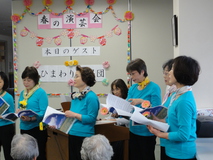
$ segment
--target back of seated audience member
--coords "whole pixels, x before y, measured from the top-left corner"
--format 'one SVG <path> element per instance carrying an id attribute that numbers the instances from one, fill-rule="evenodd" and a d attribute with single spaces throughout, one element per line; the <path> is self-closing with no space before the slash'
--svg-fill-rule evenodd
<path id="1" fill-rule="evenodd" d="M 27 134 L 18 134 L 14 136 L 12 141 L 11 144 L 11 155 L 14 160 L 36 160 L 39 154 L 37 142 L 35 138 Z"/>
<path id="2" fill-rule="evenodd" d="M 105 136 L 98 134 L 91 137 L 88 137 L 84 139 L 81 150 L 81 156 L 82 160 L 111 160 L 111 158 L 113 155 L 113 151 L 112 147 L 109 142 L 107 138 Z"/>

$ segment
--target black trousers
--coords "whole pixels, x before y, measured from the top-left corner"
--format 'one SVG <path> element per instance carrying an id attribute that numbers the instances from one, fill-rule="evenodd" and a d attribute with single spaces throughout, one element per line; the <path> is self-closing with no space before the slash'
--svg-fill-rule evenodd
<path id="1" fill-rule="evenodd" d="M 69 160 L 81 160 L 81 155 L 80 153 L 82 144 L 85 137 L 81 137 L 70 135 L 69 136 Z"/>
<path id="2" fill-rule="evenodd" d="M 161 160 L 166 160 L 167 158 L 165 151 L 165 147 L 161 146 L 160 150 L 161 156 L 160 154 Z"/>
<path id="3" fill-rule="evenodd" d="M 46 160 L 46 150 L 47 134 L 47 130 L 40 131 L 39 128 L 40 127 L 35 127 L 35 128 L 28 130 L 21 130 L 21 134 L 28 134 L 35 138 L 37 140 L 38 144 L 39 151 L 39 155 L 37 159 L 38 160 Z"/>
<path id="4" fill-rule="evenodd" d="M 156 136 L 142 136 L 136 135 L 130 132 L 129 147 L 129 159 L 132 160 L 155 160 L 155 150 L 156 140 Z"/>
<path id="5" fill-rule="evenodd" d="M 165 160 L 197 160 L 197 158 L 187 159 L 178 159 L 172 158 L 167 156 L 167 159 Z"/>
<path id="6" fill-rule="evenodd" d="M 11 142 L 13 137 L 15 133 L 15 125 L 13 124 L 8 124 L 10 125 L 1 126 L 0 129 L 0 147 L 2 146 L 3 148 L 5 160 L 13 160 L 11 156 L 10 157 L 11 147 Z"/>

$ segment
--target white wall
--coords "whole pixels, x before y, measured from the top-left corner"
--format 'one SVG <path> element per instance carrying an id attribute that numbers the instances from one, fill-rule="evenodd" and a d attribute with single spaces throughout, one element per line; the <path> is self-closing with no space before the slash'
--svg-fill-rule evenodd
<path id="1" fill-rule="evenodd" d="M 144 59 L 148 67 L 149 78 L 153 81 L 160 85 L 163 95 L 165 88 L 162 75 L 162 64 L 173 56 L 172 38 L 171 31 L 172 1 L 164 0 L 140 0 L 138 1 L 132 0 L 132 10 L 135 15 L 135 18 L 132 23 L 132 58 L 134 59 L 138 57 Z M 101 56 L 95 57 L 73 57 L 73 59 L 77 59 L 81 65 L 101 64 L 102 62 L 106 60 L 110 61 L 111 66 L 107 71 L 107 77 L 110 81 L 110 83 L 117 78 L 127 79 L 126 71 L 127 59 L 127 23 L 120 23 L 115 20 L 110 10 L 109 13 L 103 15 L 103 28 L 99 29 L 84 29 L 80 31 L 88 35 L 101 35 L 112 29 L 117 24 L 122 30 L 122 35 L 118 36 L 114 35 L 112 38 L 108 38 L 106 46 L 101 47 Z M 20 31 L 25 27 L 43 37 L 52 37 L 60 32 L 60 29 L 50 30 L 37 30 L 37 18 L 27 13 L 21 22 L 17 25 L 18 63 L 18 93 L 23 89 L 21 78 L 21 74 L 25 67 L 33 64 L 36 60 L 40 61 L 42 65 L 62 65 L 64 61 L 69 60 L 69 57 L 43 58 L 41 52 L 42 47 L 50 47 L 55 47 L 54 43 L 50 44 L 46 43 L 41 47 L 37 47 L 35 43 L 36 39 L 29 38 L 31 36 L 23 37 L 20 36 Z M 47 93 L 66 93 L 70 92 L 69 86 L 65 83 L 61 83 L 42 83 L 41 87 L 45 89 Z M 127 0 L 118 1 L 113 6 L 115 12 L 118 17 L 123 19 L 124 12 L 128 10 Z M 103 86 L 101 82 L 97 82 L 93 89 L 96 93 L 110 93 L 110 86 Z M 23 1 L 13 1 L 13 14 L 16 13 L 20 14 L 24 11 Z M 105 0 L 96 1 L 92 8 L 97 11 L 103 11 L 107 6 Z M 64 4 L 60 1 L 56 1 L 49 7 L 55 12 L 61 12 L 64 8 Z M 50 106 L 56 108 L 60 107 L 60 97 L 49 97 Z M 76 1 L 73 9 L 78 12 L 82 12 L 86 7 L 83 1 Z M 41 1 L 34 1 L 31 10 L 35 13 L 39 12 L 43 7 Z M 75 38 L 71 41 L 73 46 L 82 46 L 79 42 L 79 38 Z M 59 47 L 69 46 L 70 42 L 67 38 L 63 38 L 62 45 Z M 91 46 L 92 45 L 99 46 L 98 42 L 95 43 L 89 42 L 85 45 Z M 106 101 L 101 96 L 100 100 L 102 103 Z"/>
<path id="2" fill-rule="evenodd" d="M 201 71 L 199 79 L 197 83 L 193 86 L 193 90 L 197 103 L 197 108 L 212 108 L 213 101 L 212 94 L 213 87 L 212 83 L 213 75 L 212 67 L 213 51 L 213 9 L 212 11 L 213 5 L 213 0 L 174 0 L 174 5 L 175 3 L 174 10 L 177 13 L 179 22 L 179 46 L 174 51 L 179 55 L 185 55 L 190 56 L 194 58 L 199 62 L 201 67 Z"/>

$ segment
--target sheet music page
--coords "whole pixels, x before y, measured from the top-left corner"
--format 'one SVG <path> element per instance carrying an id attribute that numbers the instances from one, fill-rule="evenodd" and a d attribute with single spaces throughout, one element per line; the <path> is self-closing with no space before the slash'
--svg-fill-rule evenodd
<path id="1" fill-rule="evenodd" d="M 134 112 L 130 118 L 131 120 L 140 124 L 149 125 L 153 126 L 153 127 L 162 131 L 167 132 L 167 131 L 169 127 L 170 126 L 166 123 L 161 122 L 153 120 L 151 120 L 147 118 L 139 112 L 138 111 L 134 111 Z"/>
<path id="2" fill-rule="evenodd" d="M 131 103 L 117 96 L 111 95 L 113 94 L 108 94 L 106 101 L 106 103 L 107 105 L 115 108 L 118 109 L 128 112 L 131 112 L 133 109 L 132 105 L 130 104 Z"/>

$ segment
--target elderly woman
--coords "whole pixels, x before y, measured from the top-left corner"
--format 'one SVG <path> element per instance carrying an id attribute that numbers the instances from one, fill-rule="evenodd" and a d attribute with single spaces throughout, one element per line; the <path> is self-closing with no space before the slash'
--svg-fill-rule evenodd
<path id="1" fill-rule="evenodd" d="M 20 126 L 21 134 L 28 134 L 32 136 L 37 140 L 39 149 L 39 155 L 37 159 L 40 160 L 46 160 L 46 150 L 47 134 L 47 130 L 45 130 L 41 131 L 39 128 L 39 124 L 42 120 L 48 105 L 48 98 L 46 93 L 44 89 L 43 89 L 39 86 L 39 82 L 40 76 L 36 68 L 32 66 L 27 66 L 24 71 L 23 71 L 21 76 L 22 78 L 23 84 L 25 88 L 20 94 L 19 101 L 19 105 L 17 111 L 18 112 L 25 109 L 34 111 L 37 115 L 35 116 L 22 116 L 20 122 Z"/>
<path id="2" fill-rule="evenodd" d="M 196 160 L 196 114 L 197 116 L 196 107 L 196 103 L 192 91 L 192 86 L 197 82 L 199 75 L 200 71 L 200 67 L 198 62 L 190 57 L 184 56 L 180 56 L 176 58 L 175 57 L 172 68 L 169 73 L 169 80 L 170 84 L 176 84 L 177 89 L 174 93 L 171 98 L 170 104 L 168 107 L 168 117 L 166 121 L 170 126 L 168 132 L 162 132 L 150 126 L 148 126 L 150 132 L 161 138 L 167 139 L 165 146 L 166 153 L 167 157 L 166 160 Z"/>
<path id="3" fill-rule="evenodd" d="M 72 101 L 71 105 L 70 110 L 65 112 L 66 117 L 71 117 L 76 119 L 73 124 L 69 132 L 69 159 L 76 160 L 81 160 L 81 157 L 80 152 L 83 141 L 85 137 L 90 137 L 95 134 L 94 133 L 94 127 L 98 113 L 99 107 L 99 101 L 97 95 L 90 89 L 96 82 L 94 73 L 92 69 L 88 67 L 85 67 L 77 66 L 75 75 L 74 80 L 74 85 L 78 90 L 78 92 L 73 92 L 71 96 L 72 97 Z"/>
<path id="4" fill-rule="evenodd" d="M 83 142 L 81 152 L 81 156 L 83 160 L 111 160 L 112 155 L 113 157 L 113 152 L 112 147 L 109 142 L 107 138 L 104 136 L 99 134 L 91 137 L 85 138 Z"/>

